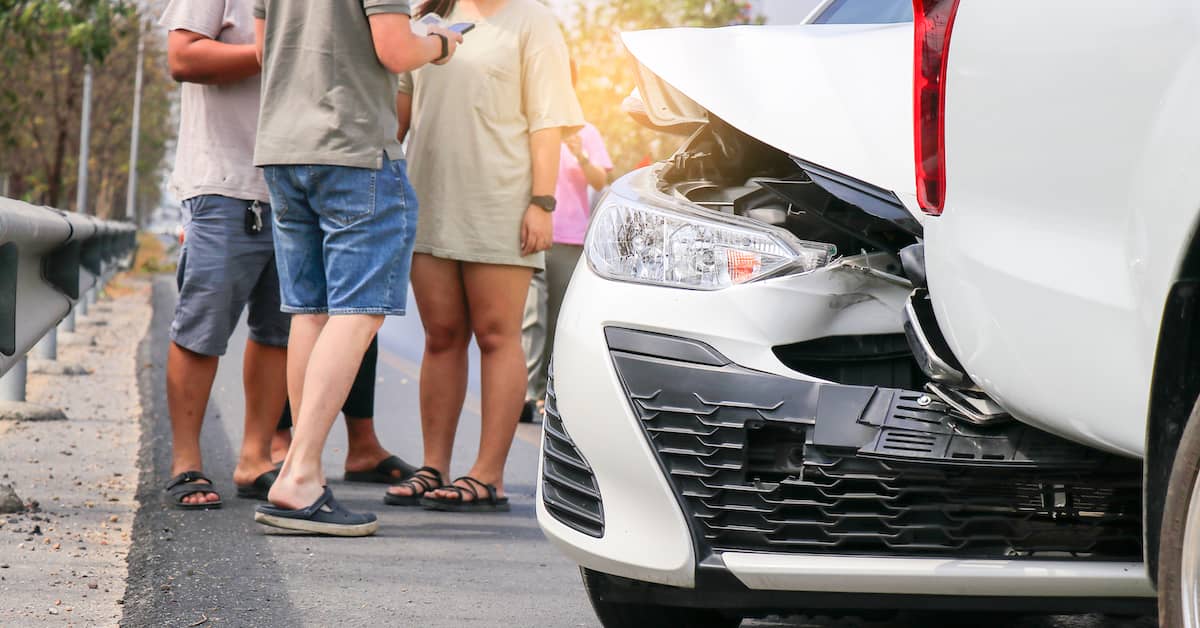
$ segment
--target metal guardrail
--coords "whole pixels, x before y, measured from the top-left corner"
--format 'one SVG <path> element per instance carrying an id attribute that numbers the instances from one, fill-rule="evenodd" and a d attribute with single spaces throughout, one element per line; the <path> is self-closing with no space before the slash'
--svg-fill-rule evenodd
<path id="1" fill-rule="evenodd" d="M 61 322 L 65 331 L 73 331 L 76 310 L 83 316 L 105 283 L 117 271 L 131 269 L 137 246 L 136 227 L 131 224 L 97 219 L 90 216 L 37 206 L 0 196 L 0 376 L 0 400 L 24 401 L 26 354 L 38 344 L 40 357 L 56 358 L 57 329 Z"/>

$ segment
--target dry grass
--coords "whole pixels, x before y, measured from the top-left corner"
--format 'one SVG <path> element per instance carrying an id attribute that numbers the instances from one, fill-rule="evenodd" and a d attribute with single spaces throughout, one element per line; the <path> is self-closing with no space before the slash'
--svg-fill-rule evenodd
<path id="1" fill-rule="evenodd" d="M 144 232 L 138 232 L 138 249 L 133 268 L 134 273 L 142 275 L 150 275 L 175 271 L 176 263 L 168 254 L 167 248 L 158 236 Z"/>

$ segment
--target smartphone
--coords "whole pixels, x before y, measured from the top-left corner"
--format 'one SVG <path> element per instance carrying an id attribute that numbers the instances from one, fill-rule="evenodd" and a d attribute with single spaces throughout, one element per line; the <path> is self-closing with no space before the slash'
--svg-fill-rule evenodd
<path id="1" fill-rule="evenodd" d="M 466 22 L 462 22 L 451 25 L 447 29 L 458 33 L 464 35 L 472 30 L 476 27 L 476 23 Z"/>

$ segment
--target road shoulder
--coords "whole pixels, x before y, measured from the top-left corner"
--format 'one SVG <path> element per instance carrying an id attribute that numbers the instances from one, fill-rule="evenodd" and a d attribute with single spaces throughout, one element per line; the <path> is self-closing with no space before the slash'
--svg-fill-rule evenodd
<path id="1" fill-rule="evenodd" d="M 0 420 L 0 484 L 10 484 L 28 509 L 19 513 L 0 515 L 0 625 L 56 624 L 115 625 L 121 616 L 138 474 L 137 461 L 141 411 L 137 386 L 138 359 L 135 341 L 145 335 L 151 317 L 149 281 L 126 275 L 111 281 L 108 292 L 116 298 L 104 298 L 91 307 L 89 315 L 77 317 L 76 332 L 59 334 L 57 362 L 31 360 L 27 394 L 29 402 L 63 410 L 67 420 Z"/>

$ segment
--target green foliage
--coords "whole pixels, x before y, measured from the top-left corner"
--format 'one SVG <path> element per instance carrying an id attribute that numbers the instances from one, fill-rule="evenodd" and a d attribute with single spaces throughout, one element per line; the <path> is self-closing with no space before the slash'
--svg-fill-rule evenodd
<path id="1" fill-rule="evenodd" d="M 568 37 L 578 72 L 576 89 L 588 120 L 599 128 L 612 155 L 618 176 L 647 158 L 662 159 L 669 155 L 680 142 L 678 138 L 651 131 L 640 126 L 621 110 L 620 104 L 636 87 L 635 63 L 624 48 L 619 36 L 624 31 L 686 26 L 711 27 L 762 22 L 744 1 L 732 0 L 600 0 L 580 3 L 568 27 Z"/>
<path id="2" fill-rule="evenodd" d="M 92 118 L 87 209 L 103 217 L 124 217 L 139 26 L 151 21 L 122 0 L 20 1 L 0 0 L 0 29 L 7 43 L 0 48 L 0 176 L 7 179 L 9 196 L 64 209 L 75 209 L 83 77 L 88 62 L 93 66 Z M 176 88 L 166 69 L 165 41 L 160 32 L 145 31 L 144 79 L 137 191 L 139 208 L 152 208 L 160 202 L 163 160 L 174 130 L 171 120 L 171 92 Z"/>
<path id="3" fill-rule="evenodd" d="M 0 36 L 7 42 L 18 42 L 28 52 L 35 52 L 44 48 L 46 33 L 65 33 L 65 43 L 91 60 L 101 61 L 109 54 L 117 40 L 116 26 L 127 23 L 126 17 L 133 13 L 133 8 L 124 0 L 0 0 Z M 12 50 L 11 46 L 6 46 L 6 52 Z"/>

